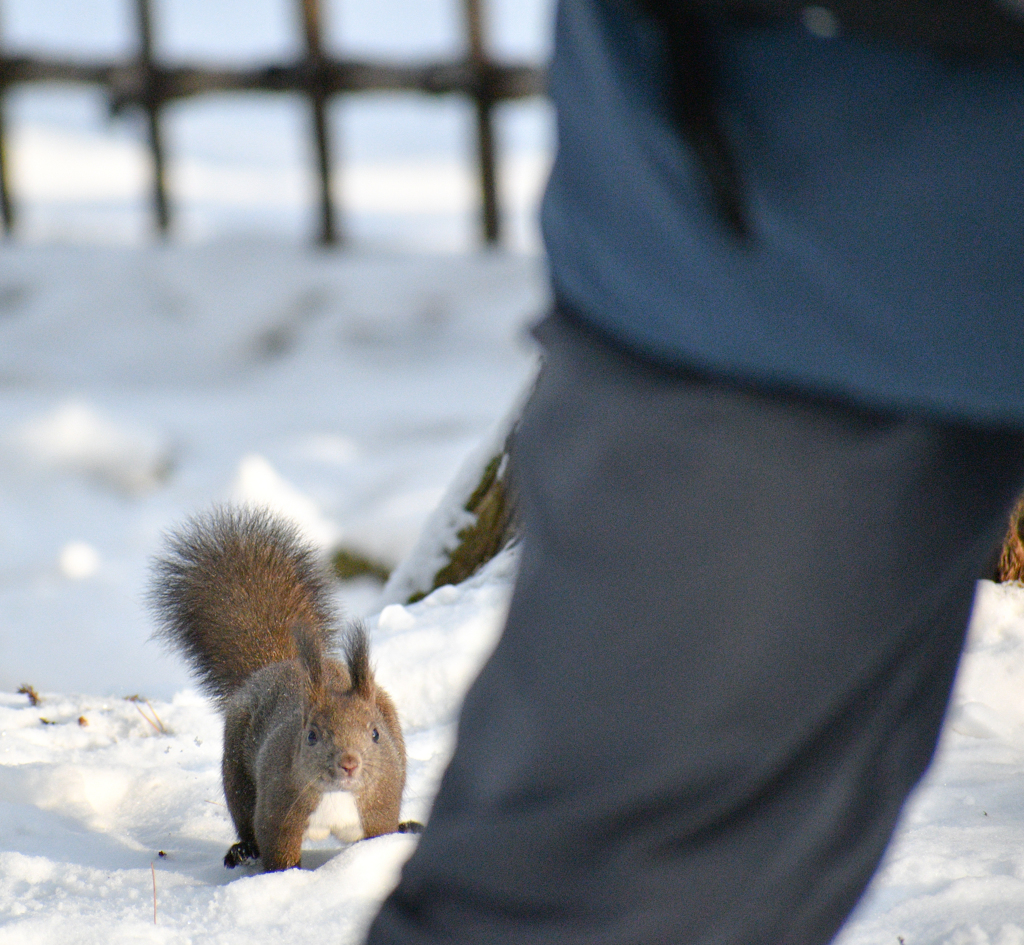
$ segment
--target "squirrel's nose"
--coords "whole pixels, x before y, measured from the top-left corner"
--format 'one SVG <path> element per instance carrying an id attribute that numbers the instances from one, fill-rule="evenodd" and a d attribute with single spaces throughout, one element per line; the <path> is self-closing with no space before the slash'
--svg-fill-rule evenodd
<path id="1" fill-rule="evenodd" d="M 359 756 L 353 752 L 345 752 L 338 761 L 337 766 L 349 777 L 353 777 L 359 769 L 361 762 Z"/>

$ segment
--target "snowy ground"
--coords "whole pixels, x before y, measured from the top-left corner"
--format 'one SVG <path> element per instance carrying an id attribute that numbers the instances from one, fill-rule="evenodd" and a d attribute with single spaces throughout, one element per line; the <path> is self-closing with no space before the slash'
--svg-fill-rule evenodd
<path id="1" fill-rule="evenodd" d="M 149 559 L 161 549 L 161 533 L 212 502 L 236 499 L 268 504 L 295 518 L 325 551 L 342 544 L 393 566 L 406 558 L 450 483 L 522 395 L 536 367 L 525 327 L 547 304 L 541 261 L 516 255 L 430 256 L 311 252 L 293 245 L 221 245 L 135 250 L 6 246 L 0 253 L 0 291 L 13 301 L 0 323 L 0 863 L 0 942 L 260 941 L 284 931 L 291 941 L 354 940 L 415 840 L 392 836 L 341 853 L 310 849 L 304 864 L 321 868 L 282 879 L 226 872 L 219 861 L 233 837 L 219 782 L 219 720 L 190 686 L 183 666 L 148 640 L 154 625 L 143 605 Z M 450 748 L 454 716 L 464 688 L 494 640 L 509 589 L 513 561 L 506 555 L 461 588 L 443 588 L 413 607 L 381 607 L 381 584 L 368 579 L 338 587 L 339 602 L 351 613 L 368 615 L 379 680 L 394 696 L 406 730 L 410 761 L 404 816 L 423 820 Z M 26 682 L 44 696 L 35 708 L 14 691 Z"/>
<path id="2" fill-rule="evenodd" d="M 305 850 L 302 872 L 261 876 L 243 868 L 230 873 L 219 862 L 234 838 L 220 788 L 220 719 L 193 692 L 183 692 L 169 702 L 136 702 L 92 696 L 51 696 L 30 709 L 24 696 L 0 695 L 0 942 L 262 942 L 283 934 L 290 942 L 355 941 L 413 845 L 413 837 L 397 835 L 359 843 L 340 853 L 328 843 Z M 390 604 L 373 623 L 378 680 L 396 696 L 408 741 L 409 779 L 404 815 L 426 820 L 433 790 L 451 746 L 453 718 L 463 689 L 492 641 L 504 607 L 513 562 L 507 554 L 461 588 L 443 587 L 410 609 Z"/>
<path id="3" fill-rule="evenodd" d="M 534 258 L 501 255 L 414 257 L 313 253 L 295 246 L 219 246 L 149 250 L 6 248 L 0 254 L 0 294 L 17 298 L 0 327 L 0 690 L 31 682 L 37 689 L 169 698 L 187 682 L 183 667 L 147 641 L 151 624 L 143 606 L 147 560 L 158 550 L 160 534 L 196 510 L 225 499 L 271 504 L 297 518 L 325 551 L 342 544 L 393 567 L 405 557 L 461 462 L 517 400 L 533 375 L 535 355 L 525 327 L 547 304 L 542 264 Z M 366 582 L 344 588 L 348 612 L 357 615 L 374 606 L 379 586 Z"/>
<path id="4" fill-rule="evenodd" d="M 13 92 L 5 105 L 21 241 L 0 246 L 0 944 L 354 942 L 416 840 L 405 835 L 306 850 L 303 870 L 264 876 L 219 865 L 233 835 L 219 784 L 219 719 L 191 687 L 183 666 L 147 641 L 153 625 L 143 606 L 149 558 L 159 549 L 161 532 L 214 501 L 245 498 L 286 510 L 326 549 L 342 543 L 393 566 L 406 559 L 449 485 L 527 386 L 536 364 L 524 327 L 547 305 L 535 223 L 537 196 L 550 156 L 550 114 L 540 101 L 510 106 L 499 117 L 510 253 L 476 254 L 471 120 L 464 102 L 381 96 L 336 105 L 341 197 L 351 243 L 345 252 L 312 251 L 313 192 L 301 101 L 227 96 L 175 106 L 167 121 L 176 240 L 167 248 L 147 245 L 146 164 L 140 125 L 129 117 L 109 121 L 95 92 L 53 88 Z M 1024 589 L 981 583 L 967 658 L 937 763 L 911 805 L 883 871 L 841 939 L 842 945 L 1024 945 Z M 381 586 L 368 579 L 337 588 L 341 604 L 368 618 L 378 676 L 399 704 L 411 755 L 404 816 L 423 820 L 449 751 L 460 696 L 499 628 L 515 565 L 506 555 L 461 587 L 441 589 L 416 605 L 382 607 Z M 158 49 L 168 59 L 240 62 L 292 55 L 298 48 L 291 3 L 279 0 L 157 0 Z M 446 55 L 458 47 L 457 7 L 449 0 L 342 0 L 328 4 L 331 43 L 349 53 L 411 59 Z M 126 0 L 3 0 L 3 41 L 13 48 L 118 56 L 129 46 Z M 547 0 L 493 0 L 494 43 L 508 56 L 542 62 L 547 53 Z M 42 693 L 38 707 L 14 691 L 24 682 Z"/>

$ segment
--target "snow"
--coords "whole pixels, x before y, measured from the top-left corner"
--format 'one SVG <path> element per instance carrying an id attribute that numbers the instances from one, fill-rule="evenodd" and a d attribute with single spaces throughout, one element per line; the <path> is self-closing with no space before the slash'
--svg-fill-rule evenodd
<path id="1" fill-rule="evenodd" d="M 327 550 L 341 543 L 393 568 L 407 558 L 423 526 L 467 456 L 520 397 L 535 369 L 535 352 L 524 329 L 548 305 L 543 266 L 537 258 L 510 254 L 435 256 L 313 252 L 300 246 L 216 244 L 204 247 L 132 248 L 7 246 L 0 257 L 0 287 L 18 285 L 20 303 L 0 324 L 0 687 L 11 691 L 25 681 L 42 690 L 116 695 L 137 692 L 167 700 L 189 681 L 183 667 L 147 641 L 152 624 L 143 606 L 148 564 L 163 531 L 216 501 L 248 501 L 271 507 L 298 521 L 310 539 Z M 381 588 L 365 580 L 346 588 L 347 609 L 354 617 L 375 606 Z"/>
<path id="2" fill-rule="evenodd" d="M 220 864 L 234 836 L 220 786 L 220 720 L 177 661 L 148 640 L 154 625 L 144 605 L 150 562 L 165 531 L 216 501 L 255 501 L 291 517 L 323 551 L 343 544 L 395 569 L 386 589 L 369 577 L 338 586 L 339 605 L 368 623 L 377 678 L 395 698 L 406 736 L 410 768 L 402 817 L 424 821 L 452 747 L 459 703 L 502 624 L 515 569 L 513 548 L 459 587 L 443 586 L 412 606 L 401 603 L 436 570 L 437 555 L 467 521 L 461 505 L 479 467 L 501 444 L 537 366 L 525 329 L 549 304 L 534 215 L 549 157 L 551 117 L 543 102 L 518 103 L 498 110 L 509 240 L 505 252 L 477 252 L 469 106 L 456 100 L 377 95 L 335 104 L 347 249 L 330 252 L 308 248 L 315 215 L 304 106 L 294 99 L 219 95 L 169 108 L 167 134 L 176 225 L 170 245 L 150 245 L 142 126 L 131 116 L 110 121 L 94 91 L 52 87 L 8 92 L 5 107 L 21 236 L 0 247 L 0 944 L 356 942 L 417 840 L 401 834 L 345 845 L 330 838 L 306 845 L 302 869 L 269 876 Z M 883 868 L 840 940 L 841 945 L 1024 945 L 1024 588 L 980 582 L 967 653 L 936 762 L 910 804 Z M 291 5 L 282 0 L 159 0 L 158 47 L 165 57 L 239 63 L 293 55 L 299 47 Z M 328 5 L 330 43 L 351 54 L 413 59 L 449 54 L 459 46 L 457 6 L 447 0 L 342 0 Z M 12 48 L 89 56 L 118 55 L 131 47 L 124 0 L 4 0 L 4 41 Z M 494 43 L 504 55 L 542 61 L 548 52 L 548 0 L 493 0 Z M 24 683 L 39 691 L 39 705 L 15 690 Z"/>
<path id="3" fill-rule="evenodd" d="M 480 484 L 482 471 L 493 459 L 502 456 L 512 429 L 523 408 L 529 388 L 524 388 L 523 393 L 494 425 L 489 433 L 477 444 L 464 461 L 423 526 L 420 536 L 410 552 L 392 572 L 382 591 L 379 603 L 386 605 L 382 618 L 393 611 L 394 604 L 413 599 L 431 590 L 436 575 L 450 560 L 449 555 L 460 545 L 459 532 L 475 523 L 477 517 L 465 507 Z"/>

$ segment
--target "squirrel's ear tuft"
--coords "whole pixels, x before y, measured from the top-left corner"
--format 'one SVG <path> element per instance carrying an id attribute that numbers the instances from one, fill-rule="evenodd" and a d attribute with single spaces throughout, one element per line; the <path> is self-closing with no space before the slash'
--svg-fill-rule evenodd
<path id="1" fill-rule="evenodd" d="M 292 629 L 296 645 L 298 658 L 306 672 L 310 689 L 314 691 L 322 688 L 324 679 L 324 670 L 323 655 L 320 641 L 311 626 L 303 622 L 296 622 Z"/>
<path id="2" fill-rule="evenodd" d="M 369 661 L 369 644 L 366 631 L 362 624 L 355 624 L 348 633 L 345 644 L 345 658 L 350 677 L 352 690 L 358 695 L 367 699 L 372 699 L 374 694 L 374 680 Z"/>

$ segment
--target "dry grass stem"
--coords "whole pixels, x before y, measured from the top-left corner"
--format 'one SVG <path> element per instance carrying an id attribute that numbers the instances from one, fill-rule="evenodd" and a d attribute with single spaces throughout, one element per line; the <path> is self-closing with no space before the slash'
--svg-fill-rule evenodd
<path id="1" fill-rule="evenodd" d="M 125 698 L 133 703 L 140 714 L 159 734 L 168 734 L 167 730 L 149 700 L 136 695 Z M 152 719 L 142 708 L 139 702 L 144 702 L 152 715 Z"/>

